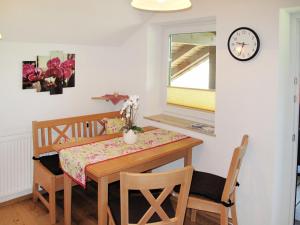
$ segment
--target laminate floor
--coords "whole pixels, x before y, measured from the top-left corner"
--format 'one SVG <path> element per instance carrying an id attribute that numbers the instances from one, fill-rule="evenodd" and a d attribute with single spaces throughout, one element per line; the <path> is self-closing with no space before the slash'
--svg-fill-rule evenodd
<path id="1" fill-rule="evenodd" d="M 0 208 L 0 225 L 49 225 L 49 219 L 48 212 L 41 202 L 39 200 L 36 204 L 30 199 L 6 206 Z M 96 187 L 93 185 L 88 185 L 86 190 L 84 190 L 80 187 L 73 187 L 72 210 L 72 225 L 97 225 L 97 198 Z M 197 216 L 196 223 L 190 222 L 190 212 L 188 209 L 186 216 L 184 224 L 187 225 L 219 225 L 219 218 L 216 214 L 197 212 Z M 57 192 L 57 225 L 63 225 L 63 192 Z"/>

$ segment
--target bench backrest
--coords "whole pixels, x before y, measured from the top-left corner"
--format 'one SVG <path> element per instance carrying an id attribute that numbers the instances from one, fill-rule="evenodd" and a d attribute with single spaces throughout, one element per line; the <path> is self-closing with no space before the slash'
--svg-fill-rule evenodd
<path id="1" fill-rule="evenodd" d="M 37 157 L 41 154 L 51 152 L 53 151 L 52 146 L 57 144 L 66 142 L 68 140 L 72 139 L 76 140 L 79 138 L 101 136 L 104 132 L 104 124 L 102 120 L 105 118 L 113 118 L 120 117 L 120 111 L 116 111 L 112 112 L 105 113 L 88 115 L 80 116 L 58 119 L 43 121 L 33 121 L 32 124 L 33 140 L 34 156 Z"/>

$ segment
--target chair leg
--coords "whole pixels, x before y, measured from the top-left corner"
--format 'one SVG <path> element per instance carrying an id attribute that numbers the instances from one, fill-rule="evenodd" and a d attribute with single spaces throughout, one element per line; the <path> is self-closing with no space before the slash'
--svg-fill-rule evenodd
<path id="1" fill-rule="evenodd" d="M 110 208 L 108 206 L 107 212 L 108 210 L 108 225 L 116 225 L 112 215 L 111 212 Z"/>
<path id="2" fill-rule="evenodd" d="M 235 205 L 231 206 L 231 210 L 232 220 L 233 225 L 238 225 L 237 217 L 236 204 L 236 200 L 235 193 L 233 193 L 233 200 L 234 204 Z"/>
<path id="3" fill-rule="evenodd" d="M 231 208 L 232 222 L 233 225 L 238 225 L 237 216 L 236 209 L 236 205 L 233 205 Z"/>
<path id="4" fill-rule="evenodd" d="M 195 209 L 191 209 L 191 220 L 192 222 L 196 222 L 197 211 Z"/>
<path id="5" fill-rule="evenodd" d="M 38 184 L 34 182 L 33 185 L 33 201 L 36 202 L 37 202 L 38 198 L 37 191 L 38 193 L 39 185 Z"/>
<path id="6" fill-rule="evenodd" d="M 221 209 L 220 221 L 220 225 L 228 225 L 228 208 L 224 206 L 222 206 Z"/>

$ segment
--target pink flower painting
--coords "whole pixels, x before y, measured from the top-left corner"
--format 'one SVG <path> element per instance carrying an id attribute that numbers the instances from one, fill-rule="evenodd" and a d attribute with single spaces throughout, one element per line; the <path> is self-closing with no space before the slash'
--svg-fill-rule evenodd
<path id="1" fill-rule="evenodd" d="M 35 89 L 39 92 L 49 91 L 51 95 L 52 94 L 63 94 L 63 88 L 71 87 L 75 87 L 75 54 L 66 54 L 60 51 L 56 51 L 54 52 L 50 52 L 50 56 L 38 56 L 36 61 L 23 61 L 22 75 L 23 83 L 23 89 Z"/>

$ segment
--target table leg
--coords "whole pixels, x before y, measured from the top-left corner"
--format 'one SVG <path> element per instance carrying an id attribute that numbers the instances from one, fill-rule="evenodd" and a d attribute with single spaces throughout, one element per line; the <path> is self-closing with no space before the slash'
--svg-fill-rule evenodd
<path id="1" fill-rule="evenodd" d="M 108 197 L 108 177 L 102 177 L 98 179 L 98 225 L 107 225 L 107 215 Z"/>
<path id="2" fill-rule="evenodd" d="M 71 209 L 72 191 L 72 181 L 70 177 L 68 175 L 64 174 L 64 225 L 71 225 Z"/>
<path id="3" fill-rule="evenodd" d="M 187 150 L 186 153 L 185 157 L 184 158 L 184 166 L 192 165 L 192 148 L 191 148 Z M 191 221 L 194 222 L 196 221 L 196 211 L 195 209 L 191 209 Z"/>
<path id="4" fill-rule="evenodd" d="M 184 158 L 184 166 L 192 165 L 192 148 L 191 148 L 187 150 L 186 153 L 185 157 Z"/>

